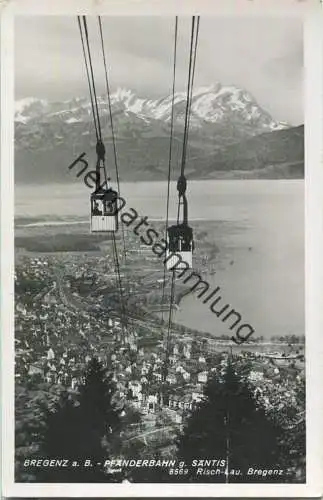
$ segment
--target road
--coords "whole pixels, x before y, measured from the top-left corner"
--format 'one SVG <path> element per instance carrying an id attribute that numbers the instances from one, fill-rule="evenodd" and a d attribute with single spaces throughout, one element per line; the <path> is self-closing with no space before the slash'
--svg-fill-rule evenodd
<path id="1" fill-rule="evenodd" d="M 129 442 L 134 440 L 144 438 L 145 440 L 147 436 L 155 435 L 162 432 L 175 430 L 175 429 L 181 425 L 182 424 L 172 423 L 174 424 L 168 426 L 162 427 L 149 431 L 143 432 L 145 433 L 138 434 L 126 440 L 125 441 L 125 442 Z"/>

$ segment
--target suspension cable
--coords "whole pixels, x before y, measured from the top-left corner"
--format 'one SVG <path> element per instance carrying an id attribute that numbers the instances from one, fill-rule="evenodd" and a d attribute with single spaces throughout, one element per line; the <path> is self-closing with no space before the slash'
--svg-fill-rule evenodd
<path id="1" fill-rule="evenodd" d="M 181 171 L 181 176 L 185 175 L 184 174 L 185 164 L 186 144 L 187 140 L 188 124 L 188 118 L 190 111 L 190 101 L 191 85 L 192 73 L 193 51 L 193 45 L 195 29 L 195 15 L 192 19 L 191 38 L 190 47 L 189 64 L 188 77 L 187 92 L 186 107 L 185 112 L 184 135 L 182 154 Z"/>
<path id="2" fill-rule="evenodd" d="M 197 50 L 198 38 L 200 26 L 200 15 L 197 18 L 196 26 L 195 39 L 193 57 L 192 70 L 190 86 L 189 102 L 188 109 L 187 124 L 185 140 L 185 150 L 183 150 L 182 169 L 181 173 L 184 175 L 184 171 L 186 163 L 187 153 L 188 135 L 189 131 L 191 114 L 192 108 L 192 101 L 193 95 L 194 81 L 196 61 L 196 54 Z M 192 58 L 192 53 L 191 56 Z"/>
<path id="3" fill-rule="evenodd" d="M 88 65 L 84 39 L 81 22 L 80 20 L 80 16 L 77 16 L 78 24 L 81 38 L 83 54 L 84 58 L 87 77 L 89 89 L 91 105 L 94 123 L 97 142 L 99 140 L 99 136 L 97 122 L 97 118 L 95 110 L 94 99 L 91 83 L 89 69 Z"/>
<path id="4" fill-rule="evenodd" d="M 112 238 L 113 246 L 113 250 L 115 265 L 116 273 L 117 271 L 119 289 L 120 299 L 121 309 L 121 313 L 123 317 L 122 332 L 123 330 L 123 339 L 125 339 L 125 327 L 127 328 L 128 324 L 127 319 L 125 308 L 123 293 L 122 284 L 121 278 L 119 261 L 117 248 L 115 235 L 113 232 Z"/>
<path id="5" fill-rule="evenodd" d="M 101 48 L 104 66 L 105 74 L 106 89 L 108 100 L 108 105 L 110 121 L 111 132 L 113 148 L 115 167 L 118 193 L 120 197 L 120 182 L 118 164 L 117 152 L 116 143 L 112 113 L 111 96 L 107 65 L 104 44 L 103 32 L 102 25 L 102 21 L 100 16 L 98 16 L 99 30 L 100 34 Z M 127 253 L 126 248 L 124 226 L 121 218 L 121 231 L 123 246 L 123 255 L 124 263 L 126 263 Z M 130 297 L 130 293 L 128 280 L 126 280 L 126 293 L 129 302 Z M 134 332 L 134 326 L 132 322 L 132 329 Z M 121 283 L 121 275 L 119 279 Z M 115 243 L 116 246 L 116 240 Z"/>
<path id="6" fill-rule="evenodd" d="M 185 170 L 187 153 L 187 148 L 191 109 L 193 89 L 196 61 L 196 57 L 198 40 L 200 16 L 197 16 L 196 31 L 194 28 L 195 21 L 193 16 L 192 23 L 191 40 L 189 60 L 189 68 L 187 92 L 187 96 L 185 118 L 184 133 L 182 155 L 181 169 L 180 176 L 178 180 L 177 188 L 179 192 L 177 215 L 177 224 L 179 224 L 181 198 L 185 196 L 186 186 Z"/>
<path id="7" fill-rule="evenodd" d="M 97 96 L 92 61 L 89 39 L 89 35 L 87 25 L 86 16 L 82 16 L 83 24 L 83 29 L 82 29 L 80 16 L 78 16 L 78 22 L 81 36 L 83 51 L 89 86 L 91 103 L 97 142 L 96 147 L 97 159 L 96 170 L 97 174 L 96 183 L 96 189 L 101 188 L 100 169 L 104 169 L 105 184 L 107 184 L 107 175 L 105 163 L 105 148 L 102 141 L 101 127 Z"/>
<path id="8" fill-rule="evenodd" d="M 169 313 L 167 329 L 166 341 L 165 352 L 165 360 L 164 377 L 163 381 L 165 384 L 166 380 L 168 371 L 168 367 L 170 351 L 171 332 L 173 311 L 173 305 L 175 293 L 175 270 L 173 270 L 172 273 L 171 287 L 170 294 L 170 302 Z"/>
<path id="9" fill-rule="evenodd" d="M 101 129 L 100 119 L 98 107 L 97 96 L 95 84 L 92 60 L 89 42 L 88 30 L 87 25 L 86 16 L 82 16 L 83 18 L 83 22 L 85 34 L 87 48 L 89 57 L 90 71 L 92 79 L 92 83 L 94 99 L 96 110 L 97 115 L 98 131 L 99 139 L 102 140 L 102 136 Z"/>
<path id="10" fill-rule="evenodd" d="M 190 47 L 187 95 L 185 115 L 184 134 L 182 155 L 181 170 L 179 181 L 182 181 L 180 186 L 178 182 L 178 188 L 182 187 L 183 191 L 182 193 L 179 192 L 178 210 L 177 217 L 177 223 L 179 222 L 180 200 L 181 196 L 185 196 L 186 184 L 186 180 L 184 176 L 185 171 L 187 148 L 187 141 L 189 126 L 189 122 L 191 110 L 192 93 L 194 78 L 196 58 L 197 47 L 199 28 L 199 17 L 198 15 L 196 32 L 195 30 L 195 16 L 192 16 L 192 23 Z M 166 380 L 168 369 L 170 345 L 171 329 L 172 322 L 173 304 L 175 289 L 175 269 L 172 273 L 171 292 L 171 298 L 169 310 L 168 326 L 167 330 L 166 343 L 165 365 L 164 376 L 164 384 Z"/>
<path id="11" fill-rule="evenodd" d="M 178 15 L 175 18 L 174 50 L 173 65 L 173 73 L 172 96 L 171 113 L 170 134 L 169 155 L 168 170 L 167 193 L 166 212 L 165 235 L 167 235 L 167 231 L 169 222 L 169 205 L 170 191 L 171 169 L 172 159 L 173 143 L 174 121 L 175 86 L 176 80 L 176 69 L 177 47 L 178 19 Z M 161 305 L 163 309 L 163 307 L 165 296 L 166 266 L 164 267 L 162 294 Z M 162 320 L 163 318 L 163 310 L 162 311 Z"/>
<path id="12" fill-rule="evenodd" d="M 84 42 L 84 37 L 82 32 L 82 28 L 80 20 L 80 16 L 78 16 L 78 22 L 81 36 L 83 51 L 85 62 L 89 86 L 92 109 L 97 141 L 97 147 L 99 142 L 101 143 L 101 153 L 104 148 L 102 141 L 102 133 L 98 103 L 97 94 L 95 84 L 94 74 L 90 47 L 86 16 L 82 16 L 86 45 Z M 121 308 L 122 309 L 121 314 L 123 317 L 122 325 L 123 337 L 125 337 L 125 331 L 124 331 L 126 320 L 126 316 L 124 303 L 119 261 L 115 236 L 113 233 L 112 243 L 113 241 L 113 254 L 115 269 L 117 273 L 119 288 Z M 105 177 L 105 181 L 107 184 L 107 175 L 104 156 L 98 157 L 97 166 L 102 161 Z M 86 55 L 85 45 L 87 50 L 87 58 Z M 103 51 L 104 59 L 105 64 L 105 56 Z M 100 31 L 101 35 L 102 31 Z M 102 40 L 103 42 L 103 35 Z M 106 63 L 105 68 L 106 70 Z M 112 115 L 111 120 L 112 122 Z"/>
<path id="13" fill-rule="evenodd" d="M 100 33 L 101 47 L 103 59 L 105 73 L 106 89 L 107 92 L 110 122 L 112 139 L 114 156 L 116 171 L 116 175 L 118 190 L 120 195 L 120 185 L 118 167 L 117 155 L 114 128 L 112 116 L 112 110 L 110 92 L 110 87 L 109 83 L 107 66 L 105 52 L 103 36 L 101 16 L 98 16 L 99 28 Z"/>
<path id="14" fill-rule="evenodd" d="M 102 25 L 101 17 L 98 16 L 99 27 L 102 53 L 104 65 L 105 74 L 106 88 L 108 100 L 109 113 L 111 130 L 114 158 L 115 163 L 116 177 L 119 197 L 120 195 L 120 182 L 118 164 L 116 144 L 114 128 L 112 115 L 111 96 L 106 59 L 104 45 Z M 126 249 L 124 231 L 124 227 L 121 219 L 123 247 L 124 259 L 126 259 L 126 253 L 127 255 Z"/>

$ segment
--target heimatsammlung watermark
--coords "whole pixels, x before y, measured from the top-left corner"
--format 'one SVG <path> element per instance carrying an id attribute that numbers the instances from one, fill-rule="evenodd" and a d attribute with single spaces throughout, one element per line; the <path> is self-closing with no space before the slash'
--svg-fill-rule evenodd
<path id="1" fill-rule="evenodd" d="M 173 253 L 163 260 L 164 266 L 171 259 L 177 257 L 177 262 L 170 269 L 176 272 L 179 278 L 186 276 L 183 281 L 186 285 L 190 280 L 195 279 L 194 283 L 190 288 L 190 292 L 198 292 L 197 297 L 202 300 L 203 304 L 208 304 L 211 311 L 223 322 L 231 322 L 229 329 L 236 334 L 230 338 L 236 343 L 239 344 L 246 342 L 255 331 L 251 325 L 242 321 L 242 315 L 234 309 L 229 304 L 225 304 L 220 294 L 221 290 L 219 286 L 212 290 L 208 282 L 202 279 L 198 272 L 190 270 L 188 263 L 183 260 L 181 255 L 177 253 Z M 121 220 L 129 229 L 131 225 L 134 234 L 139 237 L 141 242 L 145 245 L 150 246 L 155 255 L 161 258 L 165 257 L 167 248 L 167 243 L 165 239 L 161 238 L 157 230 L 153 228 L 149 222 L 147 216 L 141 217 L 135 209 L 130 207 L 127 212 L 121 213 Z M 88 188 L 94 189 L 97 175 L 95 170 L 88 171 L 88 162 L 84 159 L 85 153 L 83 153 L 68 167 L 70 171 L 79 163 L 83 163 L 83 167 L 76 174 L 77 178 L 83 176 L 83 181 Z M 118 195 L 117 213 L 124 209 L 126 202 L 124 198 Z M 145 228 L 144 234 L 138 232 L 140 228 Z M 136 222 L 135 226 L 132 225 Z"/>

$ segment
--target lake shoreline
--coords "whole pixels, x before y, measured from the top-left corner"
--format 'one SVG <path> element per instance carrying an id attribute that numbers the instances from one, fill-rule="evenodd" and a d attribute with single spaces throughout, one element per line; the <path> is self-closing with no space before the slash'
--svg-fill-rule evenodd
<path id="1" fill-rule="evenodd" d="M 264 181 L 260 180 L 244 181 L 188 181 L 189 220 L 193 229 L 195 244 L 194 260 L 196 265 L 199 260 L 204 259 L 202 267 L 208 267 L 206 278 L 212 288 L 219 286 L 223 302 L 239 312 L 245 321 L 255 328 L 258 336 L 270 337 L 278 333 L 293 333 L 302 335 L 304 331 L 304 281 L 304 180 L 294 180 Z M 37 186 L 25 186 L 16 189 L 15 236 L 33 244 L 28 248 L 58 249 L 61 241 L 66 250 L 78 249 L 78 244 L 83 251 L 97 244 L 99 240 L 89 232 L 89 191 L 79 179 L 73 184 L 65 185 L 52 185 L 45 191 Z M 167 183 L 146 183 L 122 184 L 122 196 L 128 201 L 123 212 L 131 212 L 130 206 L 137 210 L 138 219 L 147 215 L 148 223 L 162 236 L 164 227 L 160 224 L 165 219 Z M 175 312 L 176 321 L 194 328 L 226 335 L 229 329 L 210 311 L 208 306 L 192 294 L 187 294 L 180 300 L 180 310 Z M 175 183 L 171 183 L 169 221 L 176 217 L 177 201 L 178 197 Z M 140 234 L 135 236 L 129 225 L 129 250 L 133 251 L 140 242 Z M 152 257 L 151 249 L 142 249 L 144 262 Z M 66 241 L 75 237 L 75 244 Z M 214 247 L 214 258 L 209 258 Z M 47 240 L 47 246 L 41 243 Z"/>

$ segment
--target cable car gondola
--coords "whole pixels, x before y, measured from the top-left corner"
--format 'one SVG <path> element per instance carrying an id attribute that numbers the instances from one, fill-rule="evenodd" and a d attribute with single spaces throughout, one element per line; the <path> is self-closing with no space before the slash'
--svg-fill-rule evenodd
<path id="1" fill-rule="evenodd" d="M 193 255 L 194 247 L 193 232 L 192 228 L 188 225 L 188 214 L 187 199 L 184 191 L 184 194 L 180 194 L 180 198 L 182 198 L 183 212 L 183 221 L 180 225 L 179 221 L 174 225 L 167 228 L 167 240 L 166 263 L 167 270 L 184 269 L 192 268 L 193 262 Z M 186 180 L 185 182 L 185 189 L 186 187 Z"/>
<path id="2" fill-rule="evenodd" d="M 101 170 L 103 170 L 105 178 L 107 179 L 105 165 L 105 148 L 103 143 L 99 139 L 96 149 L 97 154 L 96 175 L 96 188 L 90 197 L 91 221 L 91 232 L 115 233 L 118 229 L 118 193 L 107 185 L 108 178 L 104 183 L 101 183 Z"/>
<path id="3" fill-rule="evenodd" d="M 167 262 L 167 270 L 172 270 L 172 268 L 176 266 L 176 269 L 186 269 L 188 264 L 188 268 L 192 268 L 192 257 L 194 244 L 193 239 L 193 232 L 191 228 L 184 224 L 179 225 L 174 225 L 169 227 L 167 231 L 168 232 L 168 236 L 167 240 L 168 244 L 167 253 L 166 252 L 167 257 L 172 256 Z M 182 257 L 180 260 L 178 256 Z"/>
<path id="4" fill-rule="evenodd" d="M 102 189 L 91 194 L 90 200 L 91 206 L 91 232 L 117 232 L 118 228 L 118 193 L 109 187 L 107 190 Z"/>

